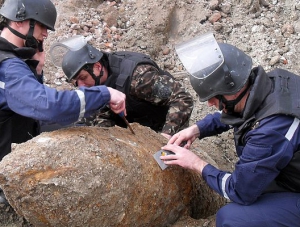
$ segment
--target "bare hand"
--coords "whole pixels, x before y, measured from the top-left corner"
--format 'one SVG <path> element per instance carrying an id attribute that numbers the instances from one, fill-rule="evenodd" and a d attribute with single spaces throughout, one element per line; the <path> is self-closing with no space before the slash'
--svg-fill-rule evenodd
<path id="1" fill-rule="evenodd" d="M 115 89 L 108 87 L 107 87 L 110 93 L 111 97 L 109 105 L 111 110 L 116 113 L 118 114 L 124 111 L 125 116 L 127 115 L 125 107 L 126 107 L 125 104 L 126 97 L 125 94 Z"/>
<path id="2" fill-rule="evenodd" d="M 189 150 L 173 144 L 169 144 L 161 148 L 164 150 L 168 150 L 171 151 L 175 153 L 174 155 L 168 155 L 159 157 L 164 161 L 165 164 L 170 165 L 178 165 L 184 168 L 190 169 L 199 172 L 197 173 L 202 173 L 203 168 L 208 164 L 204 161 L 198 156 L 196 154 Z"/>
<path id="3" fill-rule="evenodd" d="M 169 140 L 171 137 L 171 135 L 164 133 L 162 133 L 160 134 Z"/>
<path id="4" fill-rule="evenodd" d="M 188 149 L 195 140 L 195 139 L 199 137 L 200 134 L 199 129 L 197 125 L 193 125 L 173 135 L 168 142 L 168 144 L 174 144 L 179 146 L 183 143 L 186 142 L 186 144 L 184 146 L 184 148 Z"/>

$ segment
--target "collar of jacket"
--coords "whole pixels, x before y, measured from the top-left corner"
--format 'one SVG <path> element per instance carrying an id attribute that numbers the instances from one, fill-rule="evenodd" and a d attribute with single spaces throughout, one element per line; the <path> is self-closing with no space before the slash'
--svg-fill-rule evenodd
<path id="1" fill-rule="evenodd" d="M 16 57 L 18 57 L 22 59 L 28 59 L 32 58 L 36 51 L 34 48 L 28 47 L 17 47 L 2 37 L 0 37 L 0 50 L 5 52 L 9 52 L 13 53 Z"/>
<path id="2" fill-rule="evenodd" d="M 246 121 L 251 118 L 252 119 L 254 114 L 258 111 L 261 105 L 272 89 L 272 82 L 265 71 L 261 66 L 259 66 L 253 69 L 254 75 L 254 81 L 250 91 L 250 93 L 245 106 L 243 113 L 240 117 L 232 115 L 227 114 L 223 112 L 221 116 L 221 121 L 222 123 L 238 127 L 239 126 L 241 125 Z"/>

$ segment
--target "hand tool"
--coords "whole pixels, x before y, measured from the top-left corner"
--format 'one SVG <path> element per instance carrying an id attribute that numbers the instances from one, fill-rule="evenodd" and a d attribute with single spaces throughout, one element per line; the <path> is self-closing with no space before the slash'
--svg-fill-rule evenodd
<path id="1" fill-rule="evenodd" d="M 169 166 L 165 164 L 164 161 L 163 162 L 160 158 L 160 156 L 170 155 L 174 155 L 175 153 L 172 152 L 167 150 L 160 150 L 153 155 L 153 156 L 156 161 L 162 170 L 166 169 Z"/>
<path id="2" fill-rule="evenodd" d="M 165 164 L 160 158 L 160 156 L 170 155 L 174 155 L 175 153 L 171 151 L 165 150 L 160 150 L 153 155 L 153 156 L 156 161 L 162 170 L 166 169 L 169 166 Z M 179 146 L 184 147 L 186 145 L 187 141 L 183 141 Z"/>
<path id="3" fill-rule="evenodd" d="M 132 134 L 136 134 L 135 133 L 129 123 L 125 117 L 124 111 L 123 110 L 120 114 L 119 112 L 119 115 L 124 121 L 132 133 Z"/>

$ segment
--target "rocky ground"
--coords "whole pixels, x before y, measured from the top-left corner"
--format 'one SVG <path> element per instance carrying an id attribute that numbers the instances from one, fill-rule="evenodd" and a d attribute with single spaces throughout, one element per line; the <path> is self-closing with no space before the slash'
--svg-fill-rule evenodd
<path id="1" fill-rule="evenodd" d="M 62 39 L 79 33 L 91 38 L 91 43 L 105 51 L 131 50 L 149 54 L 162 68 L 171 72 L 176 78 L 182 82 L 193 95 L 195 99 L 195 106 L 191 120 L 191 124 L 213 110 L 207 107 L 205 103 L 200 103 L 195 93 L 192 89 L 184 69 L 175 52 L 175 45 L 185 40 L 210 31 L 214 33 L 219 42 L 225 42 L 235 45 L 250 55 L 253 59 L 254 66 L 262 65 L 267 71 L 277 67 L 289 70 L 300 75 L 299 59 L 300 31 L 299 15 L 300 11 L 300 2 L 292 0 L 163 0 L 119 0 L 113 1 L 93 0 L 53 0 L 58 9 L 58 18 L 55 32 L 50 32 L 44 48 L 49 51 L 51 44 Z M 230 132 L 219 136 L 202 140 L 198 147 L 209 154 L 221 168 L 229 171 L 233 169 L 236 158 L 232 141 L 232 133 Z M 67 82 L 62 72 L 51 63 L 51 57 L 47 56 L 46 67 L 44 71 L 46 84 L 57 89 L 73 89 Z M 14 212 L 10 206 L 0 206 L 0 226 L 31 226 Z M 213 217 L 204 220 L 195 220 L 184 217 L 173 226 L 179 227 L 188 226 L 215 226 Z"/>

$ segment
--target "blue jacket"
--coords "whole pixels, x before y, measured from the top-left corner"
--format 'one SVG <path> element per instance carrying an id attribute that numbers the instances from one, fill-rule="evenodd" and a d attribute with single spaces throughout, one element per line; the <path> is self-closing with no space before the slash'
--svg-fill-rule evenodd
<path id="1" fill-rule="evenodd" d="M 32 71 L 29 68 L 25 62 L 18 58 L 11 58 L 2 62 L 0 68 L 0 110 L 10 110 L 21 115 L 48 123 L 57 123 L 64 125 L 72 123 L 83 117 L 88 117 L 94 112 L 107 104 L 110 99 L 110 94 L 106 86 L 97 86 L 90 88 L 80 88 L 74 91 L 58 91 L 43 84 L 39 83 Z"/>
<path id="2" fill-rule="evenodd" d="M 110 100 L 110 94 L 106 86 L 95 86 L 91 88 L 80 88 L 74 91 L 58 91 L 42 84 L 40 78 L 36 73 L 37 61 L 31 60 L 31 58 L 35 53 L 35 49 L 26 47 L 18 48 L 10 43 L 4 38 L 0 37 L 0 160 L 11 151 L 11 143 L 21 143 L 26 141 L 39 134 L 39 122 L 48 124 L 57 123 L 61 125 L 67 125 L 74 122 L 83 117 L 87 117 L 106 105 Z"/>
<path id="3" fill-rule="evenodd" d="M 300 150 L 300 137 L 299 118 L 291 115 L 281 114 L 274 114 L 260 119 L 252 124 L 248 124 L 252 119 L 256 117 L 263 106 L 270 109 L 263 101 L 265 98 L 270 96 L 270 90 L 266 89 L 266 83 L 254 83 L 249 96 L 241 121 L 234 119 L 229 120 L 224 117 L 224 113 L 217 112 L 209 115 L 196 123 L 200 131 L 201 138 L 222 133 L 230 129 L 228 122 L 240 122 L 233 125 L 235 135 L 242 131 L 243 135 L 239 137 L 235 136 L 236 151 L 239 158 L 232 173 L 220 170 L 209 164 L 203 170 L 202 174 L 204 179 L 210 187 L 226 198 L 237 203 L 247 205 L 255 202 L 260 195 L 266 192 L 271 188 L 276 191 L 286 190 L 280 187 L 271 187 L 274 183 L 280 174 L 290 163 L 295 153 Z M 265 79 L 268 77 L 260 67 L 257 74 Z M 260 93 L 259 91 L 266 92 L 265 94 Z M 252 126 L 247 128 L 246 124 Z M 258 96 L 253 98 L 253 94 Z"/>

